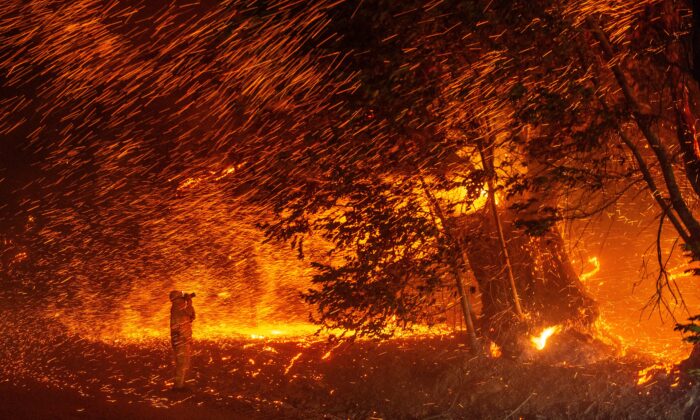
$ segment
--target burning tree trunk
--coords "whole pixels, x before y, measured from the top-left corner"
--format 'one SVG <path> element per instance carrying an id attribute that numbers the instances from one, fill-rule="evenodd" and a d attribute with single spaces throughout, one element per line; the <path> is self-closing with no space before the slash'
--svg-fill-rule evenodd
<path id="1" fill-rule="evenodd" d="M 506 209 L 501 217 L 516 286 L 520 294 L 523 309 L 531 325 L 547 326 L 565 324 L 589 325 L 596 319 L 598 312 L 594 301 L 585 291 L 566 253 L 563 239 L 554 226 L 538 236 L 529 236 L 524 230 L 515 226 L 516 213 Z M 503 264 L 501 249 L 490 209 L 464 217 L 461 221 L 462 233 L 470 265 L 474 273 L 482 295 L 481 321 L 484 334 L 498 343 L 507 352 L 517 352 L 517 337 L 524 333 L 527 326 L 520 322 L 513 309 L 511 288 L 508 276 Z"/>

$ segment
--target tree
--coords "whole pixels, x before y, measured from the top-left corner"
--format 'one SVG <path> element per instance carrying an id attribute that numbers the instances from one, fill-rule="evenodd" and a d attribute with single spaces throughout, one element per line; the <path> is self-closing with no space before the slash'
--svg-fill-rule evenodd
<path id="1" fill-rule="evenodd" d="M 341 12 L 334 28 L 344 29 L 341 48 L 362 48 L 364 52 L 347 66 L 359 72 L 360 85 L 340 109 L 344 119 L 325 139 L 293 143 L 280 155 L 293 170 L 295 187 L 284 190 L 275 189 L 272 199 L 280 216 L 279 222 L 264 227 L 271 236 L 296 241 L 309 232 L 319 232 L 338 246 L 334 251 L 345 259 L 318 267 L 323 271 L 314 281 L 320 286 L 306 295 L 310 302 L 319 305 L 323 325 L 351 329 L 361 334 L 381 334 L 393 319 L 402 319 L 407 326 L 423 318 L 414 314 L 428 314 L 435 291 L 446 285 L 428 272 L 449 273 L 450 261 L 471 266 L 481 287 L 493 279 L 514 297 L 521 285 L 527 288 L 530 266 L 508 277 L 476 269 L 483 254 L 477 254 L 478 237 L 483 236 L 486 218 L 477 215 L 472 220 L 481 222 L 471 226 L 461 216 L 482 196 L 489 172 L 502 171 L 507 194 L 515 196 L 523 149 L 517 140 L 521 130 L 513 131 L 514 124 L 497 122 L 499 132 L 488 129 L 489 123 L 479 116 L 498 108 L 463 100 L 478 93 L 467 81 L 481 78 L 482 91 L 491 91 L 483 75 L 471 70 L 494 58 L 498 52 L 491 48 L 468 51 L 464 40 L 471 36 L 474 44 L 492 47 L 491 37 L 503 32 L 507 25 L 525 25 L 531 21 L 520 15 L 526 4 L 511 12 L 500 3 L 489 11 L 486 4 L 447 4 L 429 8 L 380 4 L 386 6 L 378 16 L 373 8 L 360 8 Z M 570 266 L 559 235 L 553 225 L 557 218 L 525 221 L 529 231 L 550 236 L 538 245 L 556 258 L 549 273 L 562 282 L 543 281 L 525 291 L 525 297 L 533 302 L 548 294 L 531 314 L 533 325 L 554 321 L 588 324 L 595 318 L 592 301 L 585 294 Z M 502 138 L 488 141 L 498 152 L 517 152 L 511 160 L 500 158 L 497 170 L 485 171 L 476 146 L 485 139 L 483 132 Z M 488 298 L 496 310 L 487 313 L 489 318 L 514 310 L 516 299 L 502 299 L 494 294 Z M 502 245 L 511 239 L 505 237 L 501 243 L 485 246 L 490 249 L 535 256 L 533 247 Z M 423 177 L 440 205 L 432 205 L 415 192 Z M 560 299 L 573 309 L 550 316 L 546 301 Z M 501 35 L 502 44 L 515 49 L 523 40 Z M 426 208 L 443 208 L 445 216 L 432 221 Z M 514 237 L 526 238 L 525 229 L 507 228 Z M 445 199 L 449 191 L 462 188 L 457 198 Z M 577 300 L 561 296 L 560 290 L 581 297 Z M 461 236 L 447 234 L 459 223 Z M 500 102 L 514 100 L 511 88 Z M 419 253 L 412 253 L 416 243 L 421 243 Z M 358 31 L 358 27 L 371 27 L 373 31 Z M 511 328 L 507 323 L 500 323 L 498 329 Z M 514 113 L 512 104 L 504 110 Z M 316 167 L 309 169 L 309 157 Z M 504 265 L 498 251 L 495 258 Z M 487 16 L 490 24 L 481 25 Z M 520 222 L 513 217 L 509 224 Z"/>
<path id="2" fill-rule="evenodd" d="M 522 39 L 547 51 L 543 56 L 539 48 L 508 48 L 497 50 L 494 59 L 456 80 L 448 91 L 472 104 L 485 103 L 483 112 L 505 113 L 514 133 L 529 133 L 521 143 L 526 151 L 529 171 L 516 175 L 509 185 L 512 196 L 546 190 L 561 192 L 555 206 L 548 206 L 550 216 L 533 220 L 531 226 L 539 229 L 543 223 L 590 216 L 605 208 L 630 191 L 646 190 L 659 212 L 659 235 L 667 218 L 675 229 L 691 260 L 698 259 L 698 220 L 694 209 L 698 200 L 698 122 L 697 39 L 697 3 L 688 1 L 624 1 L 605 8 L 599 2 L 583 0 L 572 2 L 536 2 L 532 10 L 547 10 L 534 19 Z M 658 293 L 652 300 L 652 305 L 670 307 L 662 291 L 669 291 L 673 299 L 683 302 L 667 273 L 661 254 L 665 251 L 657 240 L 659 258 Z M 482 97 L 464 95 L 461 87 L 466 85 Z M 531 171 L 534 162 L 538 170 Z"/>
<path id="3" fill-rule="evenodd" d="M 630 121 L 636 130 L 620 130 L 620 138 L 633 154 L 646 183 L 661 212 L 661 225 L 667 217 L 682 240 L 690 258 L 694 260 L 700 259 L 700 224 L 693 208 L 699 197 L 698 170 L 700 163 L 700 153 L 697 121 L 698 117 L 700 90 L 698 85 L 697 70 L 700 65 L 697 58 L 698 4 L 685 1 L 660 1 L 647 4 L 644 12 L 639 14 L 640 24 L 633 36 L 629 47 L 620 47 L 614 43 L 604 26 L 606 16 L 585 16 L 586 27 L 598 44 L 598 52 L 607 62 L 608 68 L 621 92 L 617 97 L 622 121 Z M 673 293 L 672 285 L 664 265 L 660 263 L 658 281 L 660 291 L 655 300 L 657 305 L 667 305 L 662 294 L 664 288 L 670 289 L 674 298 L 683 299 Z M 616 60 L 628 49 L 641 53 L 636 60 Z M 700 362 L 700 347 L 696 344 L 691 359 L 695 368 Z M 644 155 L 640 148 L 640 142 L 653 152 L 652 156 Z M 667 102 L 669 106 L 656 108 L 652 106 L 655 100 Z M 660 175 L 652 173 L 649 167 L 659 167 Z M 676 163 L 678 155 L 683 166 Z M 600 101 L 610 101 L 607 96 Z M 627 64 L 624 69 L 620 63 Z M 637 142 L 632 136 L 640 138 Z"/>

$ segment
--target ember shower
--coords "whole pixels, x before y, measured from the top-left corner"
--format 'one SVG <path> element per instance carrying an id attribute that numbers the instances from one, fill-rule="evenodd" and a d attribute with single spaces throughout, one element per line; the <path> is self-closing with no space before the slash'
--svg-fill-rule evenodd
<path id="1" fill-rule="evenodd" d="M 234 177 L 237 168 L 255 172 L 256 160 L 264 160 L 277 140 L 298 134 L 282 122 L 296 114 L 311 114 L 332 105 L 329 94 L 344 82 L 325 79 L 337 57 L 321 57 L 309 48 L 327 24 L 326 7 L 321 1 L 314 8 L 279 6 L 268 11 L 237 2 L 203 5 L 177 3 L 165 8 L 141 2 L 51 2 L 11 3 L 2 5 L 6 40 L 2 55 L 5 113 L 3 117 L 3 224 L 6 228 L 3 273 L 16 290 L 42 298 L 47 312 L 75 326 L 88 325 L 109 336 L 130 335 L 146 328 L 163 328 L 164 292 L 173 288 L 195 288 L 218 316 L 213 321 L 203 314 L 204 325 L 231 324 L 251 328 L 264 321 L 306 321 L 309 312 L 299 307 L 299 286 L 308 280 L 307 270 L 287 248 L 261 244 L 262 236 L 254 227 L 272 213 L 261 206 L 245 206 L 246 185 Z M 259 156 L 245 156 L 239 140 L 259 146 Z"/>
<path id="2" fill-rule="evenodd" d="M 666 84 L 664 60 L 686 46 L 693 11 L 689 1 L 451 1 L 279 1 L 11 0 L 0 5 L 0 282 L 0 307 L 12 313 L 0 328 L 29 344 L 26 320 L 47 324 L 55 336 L 66 334 L 106 345 L 154 346 L 168 336 L 169 290 L 195 291 L 198 316 L 194 338 L 219 343 L 279 336 L 303 342 L 322 325 L 332 337 L 321 361 L 342 345 L 336 333 L 374 337 L 463 336 L 468 327 L 453 276 L 463 283 L 486 348 L 499 357 L 517 343 L 536 355 L 552 337 L 581 330 L 623 355 L 641 350 L 651 354 L 661 371 L 687 357 L 691 350 L 672 327 L 700 310 L 697 279 L 668 209 L 660 209 L 626 143 L 644 144 L 618 85 L 620 77 L 637 80 L 629 90 L 644 100 L 642 110 L 664 142 L 683 131 L 672 104 L 686 103 L 690 117 L 697 108 L 693 83 L 685 99 Z M 501 326 L 520 322 L 511 308 L 521 298 L 530 328 L 499 334 Z M 698 210 L 691 181 L 678 177 L 692 215 Z M 598 49 L 607 39 L 626 66 L 614 73 L 616 59 Z M 683 151 L 672 145 L 674 171 L 685 174 Z M 297 350 L 284 364 L 285 375 L 304 354 Z M 668 175 L 651 163 L 649 173 L 658 183 Z M 652 161 L 653 150 L 640 146 L 642 158 Z M 508 270 L 519 297 L 507 286 Z M 661 21 L 670 36 L 649 22 Z M 506 250 L 514 264 L 501 262 Z"/>
<path id="3" fill-rule="evenodd" d="M 297 295 L 307 287 L 312 269 L 284 245 L 262 243 L 263 236 L 255 226 L 272 220 L 275 208 L 264 200 L 289 186 L 274 183 L 328 172 L 319 147 L 336 147 L 338 153 L 350 153 L 353 148 L 333 146 L 336 126 L 356 125 L 356 154 L 373 151 L 364 142 L 394 141 L 388 125 L 367 115 L 357 116 L 352 101 L 364 96 L 346 94 L 361 89 L 355 69 L 371 74 L 362 58 L 346 58 L 339 48 L 368 40 L 336 33 L 345 23 L 331 23 L 330 18 L 348 5 L 317 3 L 313 8 L 284 3 L 268 8 L 236 2 L 158 6 L 137 2 L 50 2 L 12 3 L 3 6 L 7 42 L 3 50 L 4 118 L 3 218 L 5 229 L 4 276 L 14 289 L 44 299 L 47 313 L 75 325 L 112 325 L 101 333 L 113 336 L 136 334 L 145 325 L 155 335 L 164 315 L 163 291 L 173 288 L 199 289 L 215 319 L 202 319 L 211 328 L 251 330 L 259 323 L 306 322 L 307 312 Z M 430 131 L 430 125 L 415 117 L 401 119 L 409 129 Z M 584 272 L 587 259 L 597 254 L 580 255 L 579 267 Z M 449 120 L 462 110 L 447 107 Z M 279 166 L 283 159 L 297 167 Z M 318 138 L 329 140 L 316 144 L 307 143 Z"/>
<path id="4" fill-rule="evenodd" d="M 282 179 L 309 178 L 326 171 L 318 145 L 307 143 L 316 138 L 328 139 L 323 147 L 333 147 L 334 127 L 350 124 L 374 137 L 356 135 L 357 153 L 367 153 L 365 141 L 394 141 L 385 122 L 349 113 L 360 96 L 346 94 L 362 88 L 356 68 L 371 74 L 362 58 L 347 58 L 339 48 L 368 40 L 336 33 L 346 23 L 331 23 L 330 18 L 346 5 L 318 2 L 311 8 L 282 2 L 273 8 L 234 2 L 159 6 L 137 2 L 50 2 L 12 3 L 2 6 L 7 30 L 3 58 L 5 116 L 3 120 L 3 181 L 5 241 L 4 273 L 13 290 L 43 298 L 47 314 L 66 321 L 70 326 L 97 325 L 104 337 L 137 336 L 145 326 L 149 334 L 160 335 L 166 308 L 162 291 L 179 288 L 200 290 L 210 315 L 203 314 L 203 323 L 220 334 L 253 331 L 258 324 L 305 323 L 308 312 L 297 295 L 306 288 L 313 270 L 285 245 L 262 243 L 263 237 L 255 225 L 272 220 L 275 208 L 264 200 L 285 185 L 269 185 Z M 430 123 L 403 117 L 406 127 L 430 131 Z M 586 261 L 597 253 L 580 254 L 579 269 L 586 272 Z M 298 167 L 280 167 L 279 161 L 285 159 Z M 353 149 L 337 146 L 337 153 L 348 153 Z M 447 107 L 449 118 L 461 110 Z M 257 192 L 255 183 L 269 191 Z"/>

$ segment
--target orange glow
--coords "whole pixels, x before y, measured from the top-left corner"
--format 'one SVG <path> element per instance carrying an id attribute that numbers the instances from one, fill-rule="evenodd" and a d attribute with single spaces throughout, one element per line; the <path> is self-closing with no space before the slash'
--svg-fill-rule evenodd
<path id="1" fill-rule="evenodd" d="M 285 369 L 284 374 L 287 375 L 292 367 L 293 367 L 294 363 L 301 357 L 303 353 L 301 352 L 298 353 L 298 354 L 293 357 L 290 361 L 290 362 Z"/>
<path id="2" fill-rule="evenodd" d="M 600 271 L 600 264 L 598 258 L 594 256 L 590 258 L 589 257 L 588 262 L 593 265 L 592 269 L 584 273 L 583 273 L 579 276 L 580 280 L 584 281 L 588 279 L 596 274 Z"/>
<path id="3" fill-rule="evenodd" d="M 637 385 L 640 386 L 644 385 L 650 382 L 655 376 L 657 374 L 663 371 L 666 374 L 670 373 L 675 363 L 661 362 L 655 364 L 641 370 L 638 373 Z M 677 386 L 677 382 L 673 385 Z"/>
<path id="4" fill-rule="evenodd" d="M 547 344 L 547 340 L 553 335 L 561 331 L 561 326 L 555 326 L 549 327 L 544 329 L 538 336 L 531 336 L 530 340 L 533 344 L 537 350 L 543 350 Z"/>
<path id="5" fill-rule="evenodd" d="M 489 348 L 489 352 L 492 358 L 497 358 L 501 357 L 502 353 L 500 346 L 498 346 L 495 342 L 491 342 Z"/>

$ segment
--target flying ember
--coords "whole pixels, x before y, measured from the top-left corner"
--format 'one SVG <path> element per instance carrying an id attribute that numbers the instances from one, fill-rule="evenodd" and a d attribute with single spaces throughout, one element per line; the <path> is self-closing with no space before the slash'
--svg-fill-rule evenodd
<path id="1" fill-rule="evenodd" d="M 169 0 L 0 0 L 0 406 L 0 418 L 278 419 L 509 418 L 698 418 L 700 399 L 700 2 L 693 0 L 398 0 Z"/>

